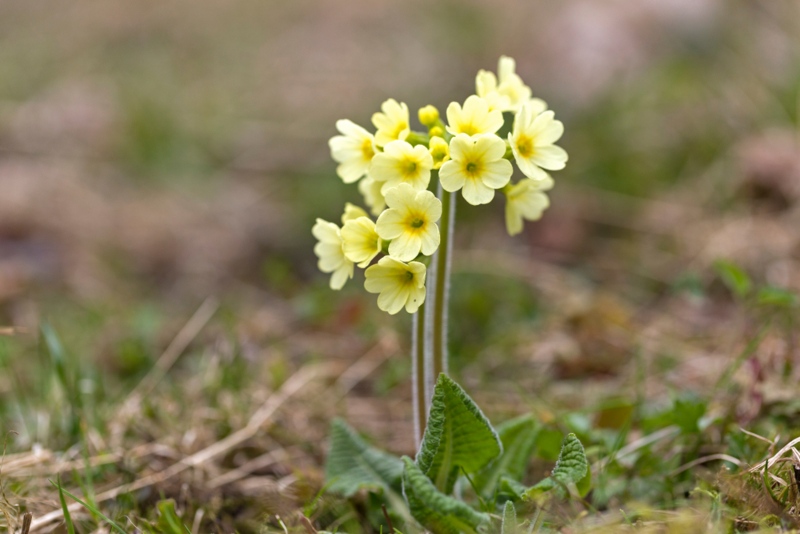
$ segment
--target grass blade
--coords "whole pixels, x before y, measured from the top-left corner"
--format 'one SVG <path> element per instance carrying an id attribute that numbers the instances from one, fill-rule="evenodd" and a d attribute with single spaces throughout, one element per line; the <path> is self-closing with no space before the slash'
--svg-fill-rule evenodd
<path id="1" fill-rule="evenodd" d="M 59 494 L 59 498 L 63 513 L 67 531 L 68 534 L 75 534 L 75 530 L 67 504 L 64 496 L 64 492 L 59 479 L 59 480 L 56 486 L 58 490 Z"/>
<path id="2" fill-rule="evenodd" d="M 67 512 L 67 508 L 62 495 L 65 494 L 86 508 L 86 509 L 100 517 L 114 529 L 122 534 L 126 534 L 125 530 L 115 522 L 102 513 L 101 511 L 94 506 L 88 504 L 62 487 L 60 483 L 56 483 L 51 480 L 50 483 L 57 487 L 62 500 L 62 507 L 65 511 L 65 515 Z"/>

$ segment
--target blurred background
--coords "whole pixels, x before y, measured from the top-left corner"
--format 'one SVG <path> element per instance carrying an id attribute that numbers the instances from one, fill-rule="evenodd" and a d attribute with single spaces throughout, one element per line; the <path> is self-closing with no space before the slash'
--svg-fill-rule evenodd
<path id="1" fill-rule="evenodd" d="M 413 111 L 429 102 L 441 108 L 472 93 L 477 69 L 494 69 L 501 53 L 517 58 L 519 74 L 567 125 L 564 145 L 571 157 L 569 168 L 557 174 L 552 209 L 520 239 L 502 240 L 501 202 L 485 210 L 464 206 L 460 248 L 480 248 L 567 265 L 608 282 L 633 276 L 667 284 L 687 266 L 685 254 L 694 255 L 693 267 L 718 254 L 737 254 L 793 284 L 798 273 L 788 264 L 793 227 L 776 223 L 776 214 L 792 206 L 797 186 L 796 133 L 800 77 L 797 4 L 789 1 L 725 3 L 713 0 L 613 2 L 467 2 L 349 4 L 311 1 L 283 2 L 226 1 L 165 3 L 83 2 L 69 6 L 11 1 L 0 6 L 0 180 L 0 295 L 8 321 L 29 290 L 61 290 L 80 298 L 120 298 L 128 285 L 158 291 L 159 297 L 202 295 L 238 280 L 284 292 L 288 283 L 314 284 L 324 277 L 316 272 L 309 229 L 316 216 L 335 220 L 345 200 L 359 201 L 358 192 L 337 180 L 326 143 L 340 117 L 368 126 L 370 116 L 389 96 L 407 103 Z M 769 212 L 775 228 L 758 240 L 752 218 L 740 229 L 731 220 L 741 210 Z M 273 280 L 281 271 L 292 280 Z"/>
<path id="2" fill-rule="evenodd" d="M 657 405 L 678 391 L 705 391 L 761 322 L 759 311 L 739 302 L 719 279 L 747 273 L 753 285 L 790 293 L 800 289 L 800 4 L 792 0 L 629 0 L 377 2 L 234 0 L 0 2 L 0 329 L 0 400 L 5 430 L 15 430 L 10 449 L 25 450 L 35 443 L 69 447 L 70 433 L 58 426 L 51 400 L 65 396 L 53 384 L 35 332 L 44 323 L 54 326 L 75 365 L 79 393 L 95 401 L 99 437 L 114 406 L 147 373 L 170 340 L 207 297 L 222 302 L 214 320 L 191 344 L 176 372 L 187 381 L 162 386 L 165 397 L 176 392 L 214 407 L 215 437 L 239 424 L 224 414 L 253 411 L 248 399 L 226 398 L 205 374 L 213 362 L 230 392 L 274 388 L 306 362 L 333 361 L 347 367 L 380 339 L 386 348 L 373 373 L 332 406 L 305 405 L 274 440 L 300 443 L 325 438 L 328 418 L 336 412 L 395 452 L 410 451 L 407 347 L 408 317 L 382 315 L 358 277 L 337 294 L 327 289 L 328 276 L 317 271 L 310 229 L 316 217 L 337 221 L 345 201 L 361 203 L 357 190 L 338 179 L 327 144 L 340 117 L 365 125 L 387 97 L 406 102 L 412 111 L 431 103 L 441 109 L 472 94 L 478 69 L 495 70 L 500 54 L 516 58 L 518 74 L 566 125 L 561 145 L 571 154 L 567 168 L 557 173 L 549 211 L 513 240 L 505 234 L 502 200 L 480 209 L 459 203 L 451 317 L 453 372 L 491 416 L 508 416 L 534 406 L 544 421 L 566 410 L 586 410 L 596 399 L 649 397 Z M 760 366 L 784 370 L 798 350 L 783 334 L 768 342 Z M 167 420 L 128 433 L 140 439 L 169 435 Z M 201 417 L 164 401 L 163 407 L 190 428 Z M 746 419 L 771 400 L 760 393 L 743 415 Z M 310 468 L 320 465 L 323 449 L 308 451 Z M 777 384 L 766 395 L 778 395 L 787 388 Z"/>

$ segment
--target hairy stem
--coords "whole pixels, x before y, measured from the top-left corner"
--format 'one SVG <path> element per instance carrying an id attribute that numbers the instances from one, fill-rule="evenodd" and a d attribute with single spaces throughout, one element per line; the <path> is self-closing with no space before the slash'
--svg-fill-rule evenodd
<path id="1" fill-rule="evenodd" d="M 425 345 L 425 327 L 426 323 L 425 312 L 428 303 L 423 303 L 413 316 L 412 333 L 412 397 L 414 417 L 414 434 L 417 447 L 421 442 L 423 433 L 426 425 L 427 413 L 426 390 L 427 392 L 425 358 L 426 354 Z"/>
<path id="2" fill-rule="evenodd" d="M 423 346 L 424 352 L 424 395 L 426 410 L 430 409 L 435 381 L 435 376 L 433 372 L 433 361 L 434 333 L 435 329 L 434 320 L 434 313 L 431 312 L 435 309 L 436 295 L 436 257 L 435 254 L 427 271 L 426 296 L 425 306 L 431 311 L 426 314 L 424 322 L 424 342 Z"/>
<path id="3" fill-rule="evenodd" d="M 447 348 L 448 312 L 450 277 L 452 249 L 452 240 L 455 214 L 456 194 L 443 191 L 440 185 L 439 190 L 439 196 L 442 202 L 443 213 L 440 226 L 441 238 L 440 246 L 434 258 L 435 267 L 435 294 L 432 317 L 433 329 L 433 348 L 432 381 L 435 381 L 439 374 L 448 372 L 448 352 Z"/>

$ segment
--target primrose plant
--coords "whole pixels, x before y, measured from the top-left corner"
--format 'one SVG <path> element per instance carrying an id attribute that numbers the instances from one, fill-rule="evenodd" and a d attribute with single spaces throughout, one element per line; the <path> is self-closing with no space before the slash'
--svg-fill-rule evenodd
<path id="1" fill-rule="evenodd" d="M 502 464 L 504 441 L 464 391 L 447 376 L 447 312 L 455 210 L 459 192 L 468 205 L 489 204 L 500 190 L 505 196 L 505 222 L 509 235 L 521 233 L 524 220 L 538 220 L 550 203 L 546 193 L 554 184 L 549 172 L 564 169 L 568 154 L 554 143 L 563 135 L 563 125 L 516 73 L 514 59 L 501 56 L 497 73 L 481 70 L 476 76 L 476 93 L 446 107 L 446 124 L 435 107 L 428 105 L 418 110 L 421 131 L 411 129 L 408 105 L 389 98 L 372 117 L 373 133 L 345 118 L 335 124 L 340 134 L 330 139 L 329 146 L 340 178 L 347 184 L 356 184 L 369 211 L 347 203 L 339 225 L 318 218 L 311 232 L 318 240 L 315 250 L 320 270 L 331 274 L 330 287 L 338 291 L 353 277 L 355 266 L 365 269 L 365 290 L 377 294 L 378 308 L 393 315 L 403 310 L 413 315 L 412 374 L 415 437 L 420 447 L 415 461 L 401 460 L 371 448 L 341 422 L 334 424 L 328 471 L 332 489 L 348 494 L 356 487 L 377 487 L 390 492 L 402 486 L 410 513 L 431 532 L 467 532 L 486 522 L 487 517 L 449 496 L 460 475 L 476 472 L 486 489 L 520 497 L 528 493 L 505 467 L 492 476 L 481 473 L 490 464 Z M 553 472 L 552 488 L 563 489 L 586 478 L 585 456 L 582 468 L 562 480 Z M 511 439 L 523 439 L 522 453 L 529 452 L 530 433 L 513 433 Z M 514 180 L 514 162 L 523 176 Z M 509 133 L 505 139 L 498 134 L 505 125 Z"/>

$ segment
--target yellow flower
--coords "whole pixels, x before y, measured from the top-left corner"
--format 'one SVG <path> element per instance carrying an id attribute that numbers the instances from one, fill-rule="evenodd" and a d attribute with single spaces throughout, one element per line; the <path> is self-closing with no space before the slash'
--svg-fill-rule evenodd
<path id="1" fill-rule="evenodd" d="M 342 224 L 346 224 L 349 220 L 353 220 L 362 217 L 366 217 L 369 215 L 363 209 L 351 203 L 347 202 L 345 206 L 344 212 L 341 218 Z"/>
<path id="2" fill-rule="evenodd" d="M 358 183 L 358 188 L 370 210 L 373 215 L 379 215 L 384 209 L 386 205 L 384 197 L 381 191 L 383 183 L 368 176 Z"/>
<path id="3" fill-rule="evenodd" d="M 522 105 L 529 102 L 542 111 L 546 110 L 546 103 L 540 99 L 531 97 L 531 90 L 515 72 L 515 60 L 506 56 L 501 56 L 498 65 L 498 75 L 481 69 L 476 76 L 476 94 L 489 102 L 490 108 L 502 111 L 518 111 Z"/>
<path id="4" fill-rule="evenodd" d="M 486 100 L 491 110 L 495 110 L 506 111 L 510 109 L 510 104 L 507 96 L 501 95 L 497 89 L 497 79 L 494 73 L 484 70 L 480 70 L 476 77 L 476 95 Z"/>
<path id="5" fill-rule="evenodd" d="M 531 100 L 531 90 L 521 79 L 515 72 L 515 59 L 505 56 L 501 56 L 498 63 L 498 83 L 497 92 L 508 100 L 508 107 L 505 111 L 518 111 L 522 105 Z"/>
<path id="6" fill-rule="evenodd" d="M 341 289 L 349 278 L 353 277 L 354 263 L 346 258 L 343 251 L 343 243 L 339 227 L 335 224 L 318 218 L 311 232 L 319 241 L 314 247 L 314 251 L 319 259 L 318 264 L 319 269 L 325 273 L 332 273 L 330 281 L 330 288 L 337 290 Z"/>
<path id="7" fill-rule="evenodd" d="M 443 163 L 450 159 L 449 152 L 449 145 L 443 138 L 436 136 L 430 137 L 429 150 L 433 160 L 433 169 L 440 169 Z"/>
<path id="8" fill-rule="evenodd" d="M 495 190 L 503 187 L 508 183 L 513 172 L 512 164 L 503 158 L 506 150 L 506 146 L 502 139 L 495 135 L 484 135 L 472 137 L 460 133 L 450 141 L 450 154 L 451 160 L 444 163 L 439 172 L 440 182 L 444 190 L 454 192 L 463 188 L 462 194 L 465 200 L 472 205 L 487 204 L 494 198 Z"/>
<path id="9" fill-rule="evenodd" d="M 381 147 L 394 140 L 405 140 L 410 132 L 409 121 L 409 113 L 408 108 L 405 103 L 399 103 L 393 99 L 388 99 L 381 106 L 381 112 L 374 113 L 372 117 L 372 123 L 377 129 L 375 136 L 375 141 L 377 146 Z"/>
<path id="10" fill-rule="evenodd" d="M 564 129 L 563 124 L 559 121 L 554 119 L 554 114 L 551 110 L 536 115 L 529 105 L 524 105 L 515 117 L 513 129 L 508 138 L 516 162 L 520 169 L 527 177 L 535 179 L 544 179 L 547 173 L 541 169 L 554 170 L 563 169 L 568 158 L 566 151 L 560 147 L 553 144 L 562 136 Z"/>
<path id="11" fill-rule="evenodd" d="M 381 241 L 376 231 L 375 223 L 368 216 L 363 216 L 354 219 L 348 220 L 343 226 L 341 230 L 341 237 L 343 241 L 343 251 L 346 258 L 351 261 L 358 264 L 360 268 L 366 267 L 381 250 Z"/>
<path id="12" fill-rule="evenodd" d="M 424 301 L 426 294 L 425 286 L 426 268 L 422 263 L 413 261 L 407 264 L 389 257 L 383 257 L 377 264 L 370 267 L 365 271 L 365 289 L 372 293 L 379 293 L 378 300 L 379 309 L 395 315 L 404 307 L 408 313 L 415 313 Z"/>
<path id="13" fill-rule="evenodd" d="M 508 233 L 512 236 L 520 233 L 523 228 L 523 219 L 532 221 L 540 219 L 544 210 L 549 207 L 549 199 L 544 191 L 551 189 L 553 185 L 553 179 L 547 174 L 545 179 L 523 179 L 519 183 L 507 186 L 505 190 L 507 200 L 505 212 L 506 226 Z"/>
<path id="14" fill-rule="evenodd" d="M 503 118 L 501 110 L 491 110 L 487 101 L 476 95 L 472 95 L 465 100 L 463 108 L 457 102 L 451 102 L 446 111 L 448 122 L 447 129 L 452 135 L 463 134 L 469 135 L 492 134 L 498 131 L 503 126 Z"/>
<path id="15" fill-rule="evenodd" d="M 332 157 L 338 164 L 337 173 L 345 183 L 354 183 L 367 174 L 368 169 L 375 152 L 375 143 L 373 135 L 363 128 L 347 119 L 336 121 L 336 128 L 342 135 L 335 136 L 328 141 Z"/>
<path id="16" fill-rule="evenodd" d="M 370 168 L 370 176 L 377 181 L 383 182 L 382 189 L 384 196 L 389 189 L 402 183 L 406 183 L 419 190 L 426 189 L 430 181 L 431 171 L 433 167 L 433 160 L 430 153 L 426 147 L 422 145 L 413 146 L 405 141 L 395 140 L 385 145 L 383 152 L 375 155 Z"/>
<path id="17" fill-rule="evenodd" d="M 377 221 L 376 228 L 378 235 L 385 240 L 391 240 L 389 247 L 389 255 L 400 261 L 409 261 L 417 257 L 421 253 L 428 256 L 433 254 L 439 246 L 440 240 L 439 228 L 436 223 L 441 216 L 442 210 L 441 202 L 428 190 L 418 191 L 407 184 L 400 184 L 399 186 L 389 189 L 386 194 L 386 201 L 389 208 L 380 215 Z"/>

